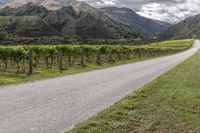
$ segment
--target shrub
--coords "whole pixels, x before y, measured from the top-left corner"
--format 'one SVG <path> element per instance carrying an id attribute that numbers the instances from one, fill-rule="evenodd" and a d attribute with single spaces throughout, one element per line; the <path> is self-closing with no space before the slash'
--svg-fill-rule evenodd
<path id="1" fill-rule="evenodd" d="M 0 41 L 6 40 L 8 37 L 8 33 L 4 31 L 1 31 L 0 34 Z"/>

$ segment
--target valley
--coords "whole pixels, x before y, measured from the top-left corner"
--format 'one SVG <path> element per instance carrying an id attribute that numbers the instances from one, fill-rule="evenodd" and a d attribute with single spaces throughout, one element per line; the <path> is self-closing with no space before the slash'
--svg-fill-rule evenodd
<path id="1" fill-rule="evenodd" d="M 187 1 L 167 0 L 162 1 L 134 0 L 97 0 L 0 0 L 0 133 L 62 133 L 66 132 L 73 133 L 125 133 L 129 132 L 150 133 L 170 133 L 197 132 L 200 130 L 199 119 L 199 86 L 200 26 L 200 16 L 199 8 L 200 2 L 185 0 Z"/>
<path id="2" fill-rule="evenodd" d="M 0 9 L 0 30 L 8 33 L 8 37 L 4 40 L 0 40 L 0 45 L 17 45 L 18 43 L 27 44 L 39 44 L 51 44 L 90 43 L 94 44 L 97 43 L 111 43 L 120 42 L 120 40 L 124 40 L 119 44 L 123 44 L 125 43 L 135 45 L 140 45 L 149 42 L 155 41 L 155 37 L 162 33 L 171 26 L 171 24 L 164 22 L 143 17 L 137 14 L 133 10 L 126 8 L 118 8 L 110 7 L 98 9 L 87 4 L 85 2 L 72 0 L 62 1 L 63 0 L 55 1 L 44 0 L 38 1 L 17 0 L 7 4 Z"/>
<path id="3" fill-rule="evenodd" d="M 136 38 L 140 36 L 131 29 L 131 28 L 116 21 L 115 21 L 97 9 L 92 7 L 85 3 L 76 1 L 71 3 L 69 2 L 66 7 L 63 7 L 57 10 L 50 10 L 47 8 L 45 6 L 30 2 L 26 4 L 16 8 L 12 8 L 12 6 L 8 6 L 4 8 L 0 11 L 1 18 L 0 25 L 3 25 L 5 31 L 6 31 L 12 36 L 31 37 L 54 36 L 61 36 L 65 37 L 69 36 L 71 37 L 75 36 L 81 39 L 114 39 L 127 37 Z"/>
<path id="4" fill-rule="evenodd" d="M 200 36 L 199 28 L 200 26 L 200 15 L 194 15 L 196 16 L 192 16 L 174 25 L 167 30 L 165 31 L 161 37 L 165 39 L 174 38 L 172 39 L 181 38 L 189 38 L 187 37 L 195 38 L 199 38 Z"/>

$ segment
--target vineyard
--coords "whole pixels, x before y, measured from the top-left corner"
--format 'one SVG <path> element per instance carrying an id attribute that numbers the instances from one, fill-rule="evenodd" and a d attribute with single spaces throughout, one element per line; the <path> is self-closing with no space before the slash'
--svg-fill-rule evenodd
<path id="1" fill-rule="evenodd" d="M 176 45 L 176 47 L 172 47 L 161 44 L 157 46 L 153 44 L 148 46 L 142 46 L 138 47 L 132 46 L 120 46 L 100 45 L 96 46 L 82 45 L 65 45 L 55 46 L 51 45 L 47 46 L 4 46 L 0 47 L 0 71 L 3 72 L 9 73 L 26 74 L 30 75 L 34 73 L 34 69 L 40 68 L 41 69 L 52 69 L 67 70 L 71 66 L 79 66 L 84 67 L 88 64 L 95 64 L 100 65 L 104 63 L 113 63 L 118 61 L 139 59 L 155 57 L 160 56 L 167 55 L 179 52 L 187 49 L 191 46 L 192 42 L 191 40 L 180 41 Z"/>

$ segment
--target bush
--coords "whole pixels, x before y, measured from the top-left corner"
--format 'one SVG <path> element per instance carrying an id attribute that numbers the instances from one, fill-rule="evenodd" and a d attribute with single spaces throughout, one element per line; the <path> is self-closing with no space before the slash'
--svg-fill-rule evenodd
<path id="1" fill-rule="evenodd" d="M 5 40 L 8 38 L 8 33 L 4 31 L 2 32 L 0 32 L 0 41 Z"/>

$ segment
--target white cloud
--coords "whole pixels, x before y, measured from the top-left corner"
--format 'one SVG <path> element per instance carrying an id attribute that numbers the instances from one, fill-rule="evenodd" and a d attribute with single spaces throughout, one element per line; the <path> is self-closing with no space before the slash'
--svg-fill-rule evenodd
<path id="1" fill-rule="evenodd" d="M 152 3 L 145 5 L 144 4 L 138 12 L 138 14 L 139 14 L 146 17 L 157 19 L 173 23 L 175 23 L 186 18 L 186 17 L 200 13 L 200 7 L 199 9 L 200 3 L 200 1 L 194 0 L 188 0 L 184 3 L 177 4 L 171 5 L 167 5 L 163 3 Z"/>
<path id="2" fill-rule="evenodd" d="M 92 5 L 97 7 L 108 6 L 112 6 L 116 5 L 118 0 L 81 0 L 79 1 L 84 1 Z"/>
<path id="3" fill-rule="evenodd" d="M 115 5 L 116 4 L 116 0 L 106 0 L 108 1 L 104 1 L 102 2 L 106 5 Z"/>
<path id="4" fill-rule="evenodd" d="M 199 13 L 200 13 L 200 0 L 82 0 L 97 7 L 107 6 L 110 6 L 127 7 L 132 9 L 138 13 L 139 14 L 143 16 L 151 18 L 165 21 L 173 23 L 175 23 L 184 19 L 189 16 L 195 15 Z"/>

